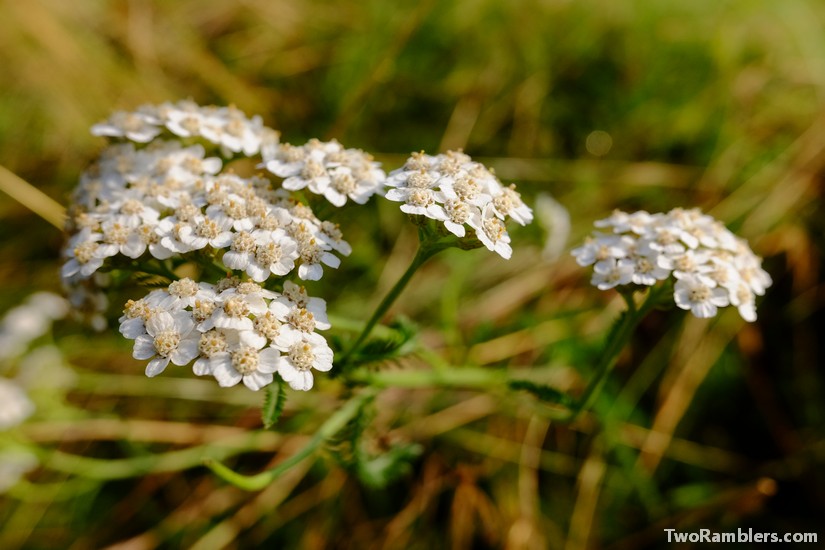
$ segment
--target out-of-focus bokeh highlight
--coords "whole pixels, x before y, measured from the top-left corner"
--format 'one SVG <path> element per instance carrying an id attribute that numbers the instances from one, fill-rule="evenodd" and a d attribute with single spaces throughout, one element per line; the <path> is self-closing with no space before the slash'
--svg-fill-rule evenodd
<path id="1" fill-rule="evenodd" d="M 250 115 L 259 114 L 293 144 L 316 136 L 371 151 L 390 171 L 412 152 L 461 148 L 518 186 L 540 220 L 513 233 L 513 260 L 479 252 L 450 251 L 424 268 L 393 309 L 422 327 L 421 341 L 452 365 L 512 369 L 575 394 L 585 387 L 605 332 L 622 307 L 616 294 L 597 292 L 567 252 L 614 208 L 663 212 L 677 206 L 702 208 L 751 243 L 775 282 L 758 304 L 759 321 L 747 325 L 731 310 L 708 322 L 675 311 L 657 312 L 644 323 L 592 411 L 570 427 L 551 422 L 545 405 L 528 393 L 463 389 L 394 389 L 381 392 L 369 432 L 377 451 L 395 441 L 417 442 L 423 449 L 407 475 L 385 488 L 370 488 L 329 458 L 303 462 L 261 493 L 246 493 L 220 481 L 199 465 L 204 449 L 219 447 L 230 466 L 252 474 L 295 453 L 336 406 L 340 387 L 333 381 L 291 398 L 276 430 L 259 434 L 261 396 L 240 388 L 227 389 L 185 373 L 148 380 L 115 330 L 100 335 L 63 321 L 32 355 L 0 363 L 0 373 L 26 389 L 37 408 L 15 431 L 0 431 L 0 474 L 0 503 L 0 548 L 566 548 L 667 548 L 663 528 L 816 532 L 825 540 L 825 376 L 822 344 L 825 145 L 825 4 L 809 0 L 774 2 L 689 0 L 616 2 L 611 0 L 293 1 L 5 0 L 0 9 L 0 313 L 12 309 L 35 291 L 59 289 L 60 214 L 78 175 L 105 143 L 87 130 L 114 110 L 190 97 L 201 104 L 234 104 Z M 339 271 L 312 289 L 340 319 L 365 320 L 416 250 L 414 232 L 395 206 L 375 202 L 356 220 L 340 220 L 355 251 Z M 431 358 L 417 354 L 387 369 L 428 368 Z M 15 446 L 17 436 L 41 445 L 39 457 Z"/>

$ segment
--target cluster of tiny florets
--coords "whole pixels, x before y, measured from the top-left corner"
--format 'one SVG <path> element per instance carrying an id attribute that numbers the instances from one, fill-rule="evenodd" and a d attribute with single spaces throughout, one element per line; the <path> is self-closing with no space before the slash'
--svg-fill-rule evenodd
<path id="1" fill-rule="evenodd" d="M 382 188 L 386 173 L 364 152 L 314 140 L 299 148 L 280 142 L 280 133 L 263 125 L 260 116 L 249 117 L 234 107 L 202 107 L 190 101 L 142 106 L 133 112 L 117 112 L 91 129 L 93 134 L 114 140 L 80 179 L 69 214 L 62 278 L 73 306 L 84 311 L 99 327 L 107 302 L 100 288 L 108 284 L 110 268 L 142 271 L 150 260 L 155 273 L 172 279 L 174 269 L 192 259 L 195 265 L 208 265 L 203 277 L 215 268 L 231 277 L 214 284 L 184 278 L 127 305 L 120 330 L 135 341 L 134 357 L 149 360 L 146 375 L 155 376 L 171 362 L 182 366 L 194 360 L 197 374 L 212 373 L 224 387 L 242 381 L 253 390 L 272 382 L 275 371 L 295 389 L 312 387 L 310 368 L 322 371 L 331 369 L 332 351 L 316 330 L 327 328 L 324 301 L 309 297 L 287 278 L 319 280 L 327 267 L 336 268 L 352 250 L 336 224 L 319 219 L 293 192 L 306 188 L 340 207 L 350 200 L 361 205 Z M 242 177 L 226 166 L 227 158 L 247 157 L 279 178 L 263 175 Z M 285 289 L 283 294 L 264 289 L 263 285 Z"/>
<path id="2" fill-rule="evenodd" d="M 358 149 L 345 149 L 338 141 L 323 142 L 313 139 L 304 145 L 298 146 L 282 143 L 263 152 L 264 167 L 270 172 L 284 179 L 282 188 L 294 191 L 306 189 L 315 194 L 324 196 L 330 203 L 337 207 L 343 206 L 348 199 L 358 204 L 365 204 L 371 196 L 382 191 L 386 175 L 372 156 Z"/>
<path id="3" fill-rule="evenodd" d="M 322 299 L 308 296 L 304 288 L 286 280 L 280 293 L 268 290 L 251 281 L 242 282 L 237 279 L 224 279 L 214 285 L 185 278 L 174 282 L 165 289 L 156 289 L 141 299 L 128 301 L 120 320 L 120 332 L 127 338 L 135 340 L 132 357 L 141 360 L 149 360 L 145 375 L 152 377 L 162 373 L 170 363 L 181 366 L 191 363 L 196 375 L 213 375 L 222 387 L 233 386 L 241 382 L 252 390 L 257 390 L 273 382 L 275 372 L 295 390 L 310 390 L 313 385 L 312 370 L 327 371 L 331 370 L 333 354 L 324 337 L 315 331 L 330 328 L 326 313 L 326 304 Z"/>
<path id="4" fill-rule="evenodd" d="M 507 260 L 511 255 L 510 237 L 504 223 L 510 218 L 522 225 L 532 222 L 532 210 L 524 204 L 514 185 L 504 186 L 493 172 L 460 151 L 449 151 L 445 153 L 433 156 L 422 153 L 413 153 L 404 166 L 391 172 L 386 181 L 388 188 L 385 197 L 393 201 L 403 202 L 400 209 L 406 213 L 438 220 L 452 233 L 460 238 L 466 237 L 468 225 L 482 244 Z"/>
<path id="5" fill-rule="evenodd" d="M 271 275 L 284 276 L 297 268 L 299 278 L 317 281 L 323 274 L 322 264 L 336 268 L 341 262 L 331 251 L 347 254 L 350 250 L 335 226 L 319 220 L 308 207 L 291 199 L 288 192 L 274 188 L 269 180 L 260 177 L 242 178 L 232 173 L 221 173 L 222 163 L 218 157 L 206 157 L 201 145 L 185 147 L 176 142 L 154 142 L 148 147 L 138 150 L 131 144 L 116 144 L 105 150 L 98 164 L 84 174 L 77 191 L 70 221 L 71 236 L 65 249 L 66 261 L 61 271 L 66 281 L 86 280 L 101 267 L 107 258 L 119 255 L 134 259 L 146 254 L 161 260 L 203 249 L 223 252 L 222 259 L 227 269 L 243 271 L 260 283 Z"/>
<path id="6" fill-rule="evenodd" d="M 201 106 L 189 100 L 185 100 L 175 103 L 166 103 L 159 105 L 145 105 L 132 112 L 119 111 L 114 113 L 105 121 L 92 126 L 93 135 L 117 138 L 124 138 L 137 143 L 148 143 L 167 132 L 179 138 L 200 138 L 217 145 L 229 156 L 233 153 L 241 153 L 247 156 L 252 156 L 277 145 L 280 133 L 263 125 L 262 120 L 259 116 L 248 117 L 235 107 Z"/>
<path id="7" fill-rule="evenodd" d="M 768 273 L 762 269 L 760 258 L 753 253 L 746 241 L 733 234 L 720 222 L 696 209 L 689 210 L 678 208 L 664 214 L 641 211 L 630 214 L 616 210 L 609 218 L 594 222 L 597 228 L 584 244 L 571 252 L 581 266 L 594 265 L 592 284 L 602 290 L 624 285 L 651 286 L 672 276 L 676 279 L 673 298 L 679 308 L 689 310 L 697 317 L 704 318 L 715 316 L 719 307 L 731 305 L 737 308 L 743 319 L 750 322 L 756 320 L 755 296 L 763 295 L 772 282 Z"/>

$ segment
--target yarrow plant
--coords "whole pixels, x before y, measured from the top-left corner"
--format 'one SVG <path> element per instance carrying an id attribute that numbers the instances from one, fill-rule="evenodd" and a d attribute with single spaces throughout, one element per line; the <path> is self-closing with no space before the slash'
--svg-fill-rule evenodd
<path id="1" fill-rule="evenodd" d="M 160 277 L 168 284 L 127 302 L 120 318 L 120 333 L 134 341 L 133 357 L 148 362 L 144 372 L 152 378 L 171 365 L 191 365 L 196 375 L 212 375 L 222 387 L 242 383 L 253 391 L 269 385 L 278 377 L 297 390 L 310 390 L 314 382 L 312 371 L 327 372 L 333 367 L 333 350 L 320 332 L 330 327 L 324 299 L 310 296 L 295 280 L 320 281 L 326 268 L 337 268 L 352 249 L 336 224 L 316 217 L 313 208 L 358 207 L 376 195 L 403 202 L 402 211 L 417 219 L 422 246 L 410 269 L 377 310 L 358 339 L 342 354 L 346 364 L 421 264 L 438 251 L 451 247 L 474 248 L 484 246 L 507 259 L 513 253 L 504 220 L 529 223 L 533 215 L 512 186 L 504 186 L 492 172 L 460 151 L 433 156 L 418 152 L 388 177 L 370 154 L 330 141 L 311 140 L 302 146 L 281 142 L 279 133 L 232 107 L 201 107 L 188 100 L 117 113 L 92 128 L 92 133 L 112 140 L 95 164 L 82 175 L 71 207 L 62 277 L 74 306 L 89 313 L 99 327 L 108 301 L 105 285 L 130 276 Z M 244 178 L 226 165 L 239 158 L 251 158 L 262 172 Z M 426 219 L 436 220 L 440 226 L 426 226 Z M 177 275 L 194 270 L 192 278 Z"/>
<path id="2" fill-rule="evenodd" d="M 279 132 L 231 107 L 201 107 L 187 100 L 116 113 L 91 129 L 110 141 L 96 162 L 81 176 L 70 211 L 62 275 L 71 303 L 102 330 L 109 298 L 127 282 L 145 283 L 149 290 L 126 301 L 118 320 L 120 334 L 133 341 L 132 356 L 145 364 L 145 374 L 152 378 L 170 369 L 189 366 L 195 375 L 213 377 L 222 388 L 242 384 L 251 390 L 265 389 L 264 426 L 272 426 L 283 407 L 286 385 L 298 391 L 312 390 L 319 372 L 341 376 L 347 389 L 366 384 L 326 420 L 304 450 L 272 469 L 255 476 L 242 476 L 214 461 L 208 465 L 224 479 L 248 489 L 261 489 L 351 422 L 356 424 L 381 385 L 365 365 L 404 345 L 370 338 L 373 330 L 422 265 L 442 250 L 485 248 L 506 260 L 514 254 L 507 222 L 527 226 L 534 217 L 513 184 L 504 184 L 493 171 L 460 150 L 439 154 L 415 153 L 388 175 L 369 153 L 336 142 L 313 139 L 300 146 L 282 142 Z M 581 266 L 593 266 L 592 284 L 602 290 L 619 288 L 629 307 L 610 334 L 590 384 L 576 401 L 528 380 L 510 380 L 509 388 L 552 398 L 567 409 L 568 422 L 588 408 L 638 322 L 669 293 L 677 305 L 699 317 L 712 317 L 721 306 L 734 305 L 746 321 L 756 320 L 755 297 L 763 294 L 772 281 L 748 246 L 714 219 L 695 210 L 676 209 L 666 214 L 618 212 L 596 223 L 597 231 L 572 253 Z M 329 340 L 323 334 L 332 327 L 324 298 L 309 295 L 302 281 L 319 281 L 354 251 L 338 225 L 326 218 L 366 204 L 374 197 L 396 203 L 417 229 L 418 248 L 408 267 L 353 338 Z M 355 443 L 352 456 L 360 473 L 385 482 L 403 468 L 399 464 L 419 451 L 410 446 L 394 448 L 383 460 L 368 464 L 370 456 Z M 488 371 L 474 372 L 466 380 L 500 382 Z M 402 325 L 387 330 L 409 342 L 411 332 Z M 650 288 L 647 299 L 637 305 L 633 291 Z M 456 369 L 454 380 L 465 380 Z"/>
<path id="3" fill-rule="evenodd" d="M 592 284 L 601 290 L 617 288 L 628 306 L 609 334 L 592 378 L 576 405 L 571 408 L 566 420 L 570 421 L 590 406 L 623 348 L 627 345 L 634 329 L 650 310 L 668 302 L 670 296 L 677 306 L 699 318 L 708 318 L 716 315 L 720 307 L 734 305 L 744 321 L 756 321 L 755 295 L 763 295 L 772 282 L 769 275 L 761 266 L 761 259 L 752 252 L 746 241 L 734 235 L 720 222 L 696 209 L 675 208 L 669 212 L 652 214 L 642 211 L 627 214 L 616 209 L 610 217 L 594 222 L 596 229 L 582 246 L 576 248 L 571 252 L 580 266 L 593 266 Z M 646 298 L 638 305 L 633 296 L 636 290 L 647 290 Z"/>

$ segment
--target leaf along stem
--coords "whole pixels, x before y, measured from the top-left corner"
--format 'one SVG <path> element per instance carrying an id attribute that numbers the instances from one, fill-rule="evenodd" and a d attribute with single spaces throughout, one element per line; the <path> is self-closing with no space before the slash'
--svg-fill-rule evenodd
<path id="1" fill-rule="evenodd" d="M 252 476 L 240 474 L 231 469 L 214 459 L 207 459 L 205 463 L 216 475 L 239 488 L 250 491 L 262 490 L 273 482 L 283 473 L 312 455 L 323 443 L 341 430 L 351 419 L 355 417 L 362 406 L 375 397 L 378 392 L 378 388 L 368 388 L 350 399 L 319 428 L 306 446 L 298 452 L 273 468 Z"/>

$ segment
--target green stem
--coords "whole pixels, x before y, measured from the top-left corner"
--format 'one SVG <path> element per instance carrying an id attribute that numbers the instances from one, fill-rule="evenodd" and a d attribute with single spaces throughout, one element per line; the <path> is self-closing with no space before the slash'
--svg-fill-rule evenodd
<path id="1" fill-rule="evenodd" d="M 662 294 L 668 286 L 664 284 L 658 287 L 651 288 L 643 304 L 638 309 L 630 293 L 623 293 L 622 295 L 628 306 L 618 326 L 610 333 L 597 365 L 595 374 L 577 402 L 571 409 L 568 415 L 561 420 L 568 423 L 573 421 L 583 412 L 591 407 L 601 391 L 621 352 L 629 341 L 636 327 L 652 308 L 657 305 Z"/>
<path id="2" fill-rule="evenodd" d="M 505 387 L 508 379 L 508 374 L 505 370 L 474 367 L 461 367 L 448 369 L 416 370 L 376 371 L 365 368 L 356 369 L 347 376 L 350 381 L 364 384 L 371 387 L 419 388 L 440 387 L 453 387 L 487 389 L 498 387 Z"/>
<path id="3" fill-rule="evenodd" d="M 226 481 L 242 489 L 250 491 L 257 491 L 263 489 L 274 481 L 285 472 L 310 456 L 327 440 L 340 431 L 358 412 L 365 403 L 374 398 L 378 391 L 374 388 L 370 388 L 350 399 L 320 427 L 307 445 L 297 453 L 275 467 L 256 475 L 248 476 L 240 474 L 213 459 L 207 459 L 205 463 L 214 473 Z"/>
<path id="4" fill-rule="evenodd" d="M 122 479 L 157 473 L 182 471 L 202 464 L 206 455 L 212 460 L 222 460 L 241 453 L 254 451 L 260 448 L 262 439 L 272 440 L 274 434 L 263 432 L 255 432 L 213 443 L 170 452 L 120 459 L 105 459 L 93 458 L 71 454 L 60 451 L 38 451 L 44 467 L 51 470 L 72 474 L 91 479 L 105 480 Z"/>
<path id="5" fill-rule="evenodd" d="M 437 253 L 452 245 L 428 241 L 422 241 L 409 267 L 384 298 L 378 306 L 355 342 L 341 358 L 340 363 L 345 366 L 347 362 L 366 340 L 379 320 L 383 317 L 410 281 L 417 270 L 428 260 Z"/>

